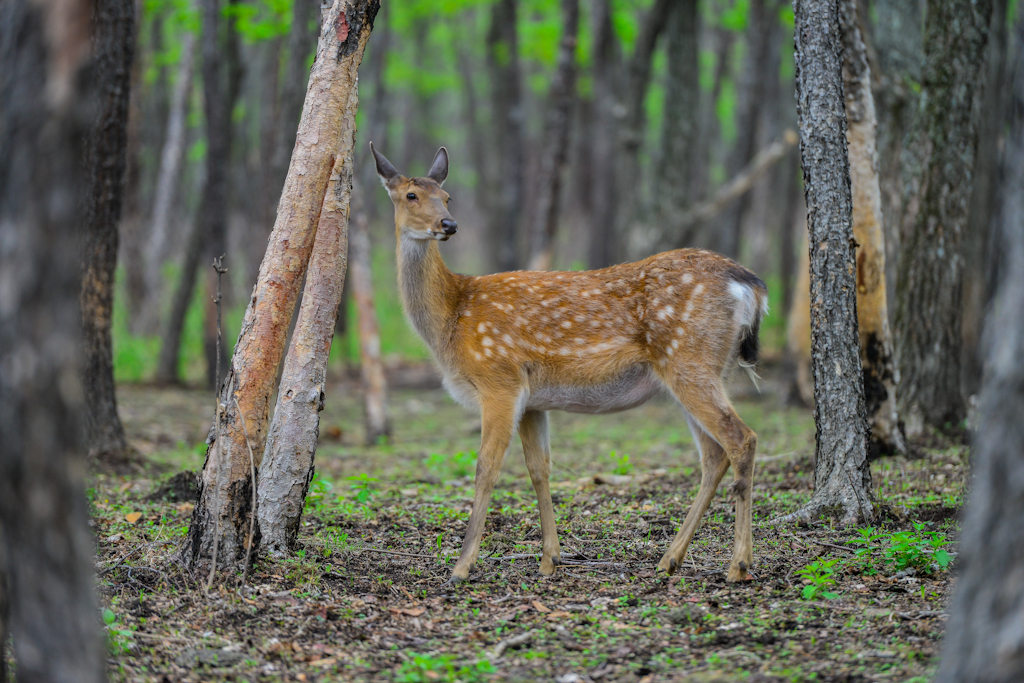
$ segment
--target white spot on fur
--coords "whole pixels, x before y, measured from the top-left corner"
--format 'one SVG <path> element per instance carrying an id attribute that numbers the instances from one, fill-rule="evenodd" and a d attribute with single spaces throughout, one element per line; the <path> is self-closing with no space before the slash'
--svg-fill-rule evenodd
<path id="1" fill-rule="evenodd" d="M 493 345 L 493 340 L 489 337 L 486 336 L 482 338 L 481 342 L 482 346 L 487 347 L 489 347 Z"/>
<path id="2" fill-rule="evenodd" d="M 477 329 L 478 333 L 482 333 L 486 332 L 486 323 L 482 322 L 478 324 Z"/>
<path id="3" fill-rule="evenodd" d="M 569 329 L 572 325 L 571 321 L 567 320 L 561 322 L 561 327 L 565 329 Z"/>
<path id="4" fill-rule="evenodd" d="M 681 278 L 681 283 L 684 285 L 690 284 L 694 278 L 693 274 L 689 272 L 683 274 Z"/>

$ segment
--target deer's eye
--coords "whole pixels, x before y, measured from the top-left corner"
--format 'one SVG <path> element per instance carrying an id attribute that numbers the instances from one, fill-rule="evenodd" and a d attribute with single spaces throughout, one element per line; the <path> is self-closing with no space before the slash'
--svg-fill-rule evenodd
<path id="1" fill-rule="evenodd" d="M 407 194 L 407 199 L 410 200 L 416 200 L 417 198 L 416 194 L 411 192 Z"/>

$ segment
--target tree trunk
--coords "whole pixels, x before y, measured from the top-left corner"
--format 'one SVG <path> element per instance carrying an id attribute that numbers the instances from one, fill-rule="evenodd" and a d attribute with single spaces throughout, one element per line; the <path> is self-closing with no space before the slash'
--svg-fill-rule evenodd
<path id="1" fill-rule="evenodd" d="M 579 22 L 579 0 L 561 0 L 563 32 L 559 47 L 557 67 L 550 88 L 547 120 L 545 125 L 544 144 L 537 182 L 537 197 L 530 223 L 531 243 L 528 270 L 549 270 L 552 264 L 555 238 L 557 229 L 562 180 L 568 155 L 569 133 L 573 104 L 576 98 L 576 51 Z"/>
<path id="2" fill-rule="evenodd" d="M 355 218 L 351 234 L 351 267 L 350 280 L 358 314 L 358 327 L 361 355 L 361 378 L 364 395 L 366 434 L 365 441 L 367 445 L 376 445 L 382 437 L 387 438 L 391 436 L 391 426 L 387 406 L 387 387 L 381 355 L 381 341 L 373 291 L 371 262 L 372 256 L 365 213 L 359 212 Z"/>
<path id="3" fill-rule="evenodd" d="M 996 244 L 994 210 L 998 203 L 999 147 L 1003 138 L 1003 127 L 1009 118 L 1006 68 L 1008 39 L 1007 22 L 1007 0 L 993 0 L 993 5 L 986 63 L 986 79 L 983 97 L 976 98 L 980 111 L 977 154 L 973 177 L 973 185 L 965 244 L 965 261 L 962 318 L 963 344 L 961 357 L 963 394 L 969 397 L 979 392 L 983 374 L 982 333 L 986 314 L 993 296 L 994 270 L 999 259 L 994 257 Z"/>
<path id="4" fill-rule="evenodd" d="M 614 125 L 616 131 L 610 136 L 612 160 L 611 165 L 593 170 L 597 173 L 607 173 L 610 177 L 601 183 L 613 183 L 615 194 L 611 205 L 613 216 L 607 266 L 613 260 L 626 261 L 625 255 L 610 245 L 626 246 L 639 225 L 645 222 L 648 205 L 640 159 L 647 131 L 646 102 L 652 75 L 654 55 L 661 37 L 670 27 L 674 17 L 690 10 L 679 6 L 692 0 L 656 0 L 643 17 L 631 55 L 623 64 L 613 63 L 612 98 L 602 97 L 612 116 L 604 116 L 604 125 Z M 620 51 L 612 48 L 610 57 L 619 61 Z M 612 33 L 610 38 L 616 45 L 619 39 Z M 669 67 L 675 66 L 670 56 Z M 673 29 L 680 30 L 679 21 Z"/>
<path id="5" fill-rule="evenodd" d="M 699 56 L 699 17 L 697 0 L 686 0 L 675 4 L 669 18 L 667 30 L 667 72 L 660 153 L 654 178 L 655 192 L 654 202 L 661 230 L 667 239 L 661 240 L 667 246 L 688 246 L 693 240 L 692 230 L 678 225 L 676 221 L 696 199 L 693 193 L 697 168 L 696 149 L 698 142 L 700 107 Z"/>
<path id="6" fill-rule="evenodd" d="M 228 21 L 220 28 L 219 17 L 224 11 L 220 0 L 201 0 L 203 15 L 203 32 L 202 36 L 204 109 L 207 123 L 207 174 L 199 210 L 198 222 L 204 235 L 204 260 L 209 264 L 227 252 L 227 229 L 232 139 L 232 112 L 240 91 L 242 72 L 237 35 L 233 21 Z M 217 287 L 217 275 L 214 268 L 206 270 L 206 296 L 204 302 L 204 354 L 206 359 L 207 385 L 210 390 L 217 391 L 222 377 L 216 376 L 218 366 L 225 370 L 227 365 L 227 344 L 220 347 L 221 359 L 217 358 L 217 336 L 218 332 L 217 311 L 212 295 Z M 229 5 L 236 4 L 237 0 L 227 0 Z"/>
<path id="7" fill-rule="evenodd" d="M 774 0 L 751 0 L 748 12 L 748 26 L 744 36 L 748 47 L 744 65 L 740 73 L 736 123 L 737 136 L 728 164 L 729 177 L 733 176 L 748 164 L 756 152 L 761 113 L 764 104 L 766 84 L 770 78 L 777 78 L 777 73 L 766 73 L 766 68 L 774 63 L 767 53 L 773 43 L 770 34 L 776 28 L 778 3 Z M 737 260 L 739 253 L 743 218 L 749 204 L 749 194 L 744 194 L 726 211 L 721 225 L 718 252 Z"/>
<path id="8" fill-rule="evenodd" d="M 1019 361 L 1024 353 L 1024 20 L 1017 14 L 1015 72 L 1012 88 L 1011 130 L 1004 152 L 1003 198 L 1001 223 L 1004 248 L 1003 279 L 986 324 L 987 360 L 985 378 L 981 396 L 972 488 L 960 538 L 960 569 L 936 683 L 1011 683 L 1024 680 L 1024 644 L 1021 637 L 1020 617 L 1024 608 L 1024 524 L 1024 436 L 1024 365 Z"/>
<path id="9" fill-rule="evenodd" d="M 877 56 L 878 72 L 872 74 L 876 81 L 873 87 L 878 119 L 877 136 L 878 158 L 887 259 L 885 277 L 888 292 L 896 292 L 896 270 L 902 238 L 901 233 L 907 200 L 905 184 L 908 168 L 918 167 L 920 162 L 914 159 L 914 150 L 906 148 L 907 138 L 917 107 L 924 57 L 922 36 L 925 0 L 888 0 L 872 4 L 874 52 Z M 895 301 L 889 315 L 895 311 Z"/>
<path id="10" fill-rule="evenodd" d="M 85 433 L 89 457 L 112 461 L 122 460 L 130 453 L 122 425 L 118 416 L 113 371 L 113 356 L 111 332 L 115 276 L 126 163 L 127 122 L 135 32 L 134 0 L 99 0 L 94 19 L 95 66 L 99 95 L 99 110 L 89 144 L 89 189 L 87 199 L 85 235 L 82 253 L 82 277 L 81 302 L 84 349 Z"/>
<path id="11" fill-rule="evenodd" d="M 146 273 L 145 303 L 138 312 L 139 319 L 138 328 L 142 333 L 151 334 L 158 329 L 164 283 L 163 264 L 167 258 L 168 233 L 175 196 L 181 173 L 181 164 L 186 144 L 186 122 L 190 95 L 192 91 L 194 58 L 194 35 L 187 31 L 182 39 L 182 57 L 178 66 L 167 129 L 167 134 L 162 151 L 156 187 L 150 234 L 145 253 Z"/>
<path id="12" fill-rule="evenodd" d="M 298 316 L 282 374 L 274 416 L 268 435 L 258 483 L 257 514 L 262 543 L 272 554 L 283 554 L 296 540 L 306 492 L 314 473 L 314 459 L 319 432 L 319 412 L 323 409 L 328 359 L 347 266 L 347 261 L 355 136 L 355 113 L 359 102 L 354 77 L 346 101 L 338 101 L 347 117 L 342 124 L 337 156 L 321 211 Z M 352 70 L 354 76 L 358 60 Z"/>
<path id="13" fill-rule="evenodd" d="M 925 425 L 941 428 L 947 425 L 958 427 L 967 413 L 960 386 L 961 308 L 964 239 L 977 138 L 973 102 L 983 67 L 992 0 L 930 0 L 925 35 L 926 64 L 923 86 L 924 105 L 911 136 L 913 149 L 920 150 L 922 162 L 916 211 L 907 216 L 913 228 L 900 250 L 895 326 L 897 364 L 901 373 L 899 409 L 908 437 L 920 436 Z"/>
<path id="14" fill-rule="evenodd" d="M 796 0 L 795 23 L 797 104 L 801 143 L 801 156 L 808 213 L 810 272 L 810 307 L 816 434 L 815 491 L 805 507 L 784 519 L 788 521 L 810 522 L 823 513 L 840 510 L 843 524 L 853 524 L 873 517 L 870 472 L 867 457 L 868 428 L 865 411 L 863 376 L 858 342 L 855 245 L 852 229 L 852 208 L 842 76 L 843 63 L 838 1 Z"/>
<path id="15" fill-rule="evenodd" d="M 879 178 L 876 166 L 876 121 L 866 49 L 857 24 L 857 0 L 840 0 L 840 13 L 844 52 L 843 73 L 846 98 L 847 136 L 853 203 L 853 234 L 857 244 L 856 266 L 857 308 L 866 410 L 870 428 L 869 457 L 906 453 L 907 449 L 900 426 L 896 403 L 896 390 L 900 377 L 895 364 L 888 317 L 885 276 L 885 247 Z"/>
<path id="16" fill-rule="evenodd" d="M 84 392 L 81 380 L 81 318 L 80 314 L 82 207 L 86 205 L 90 182 L 84 177 L 86 144 L 95 125 L 97 96 L 83 86 L 96 81 L 86 71 L 92 50 L 90 23 L 96 5 L 80 0 L 59 3 L 9 0 L 0 3 L 0 202 L 0 275 L 3 292 L 0 308 L 0 487 L 1 582 L 6 584 L 10 607 L 8 614 L 18 681 L 104 682 L 106 663 L 95 588 L 93 535 L 89 527 L 83 477 L 87 464 L 81 441 Z"/>
<path id="17" fill-rule="evenodd" d="M 591 198 L 589 215 L 590 235 L 588 266 L 593 269 L 602 268 L 611 264 L 616 253 L 614 232 L 617 201 L 616 153 L 618 148 L 619 118 L 617 114 L 619 107 L 616 91 L 618 55 L 617 40 L 613 30 L 611 0 L 598 0 L 593 8 L 594 14 L 592 69 L 594 104 L 592 162 L 588 170 L 590 175 Z"/>
<path id="18" fill-rule="evenodd" d="M 343 142 L 348 128 L 353 127 L 357 70 L 380 3 L 373 0 L 338 0 L 326 11 L 295 145 L 268 250 L 242 323 L 227 379 L 221 386 L 219 415 L 221 446 L 216 452 L 208 448 L 197 502 L 181 556 L 191 568 L 212 557 L 215 540 L 226 563 L 237 564 L 245 554 L 252 515 L 249 447 L 259 460 L 265 451 L 267 414 L 295 305 L 311 253 L 322 206 L 339 213 L 327 189 L 338 160 L 345 157 Z"/>
<path id="19" fill-rule="evenodd" d="M 500 271 L 514 270 L 518 264 L 518 237 L 522 221 L 523 187 L 524 110 L 521 89 L 521 74 L 518 51 L 517 12 L 518 0 L 497 0 L 492 8 L 491 23 L 487 38 L 487 59 L 492 99 L 492 135 L 496 145 L 496 169 L 491 190 L 496 200 L 491 215 L 491 239 L 493 264 Z"/>

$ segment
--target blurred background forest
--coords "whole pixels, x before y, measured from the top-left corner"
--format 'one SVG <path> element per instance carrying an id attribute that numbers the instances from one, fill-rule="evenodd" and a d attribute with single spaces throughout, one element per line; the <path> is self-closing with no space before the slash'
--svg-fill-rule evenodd
<path id="1" fill-rule="evenodd" d="M 367 145 L 371 139 L 406 175 L 423 174 L 439 144 L 447 146 L 453 162 L 448 186 L 461 232 L 444 249 L 452 268 L 469 274 L 524 268 L 536 249 L 538 213 L 551 210 L 545 152 L 558 145 L 557 112 L 565 112 L 563 158 L 553 157 L 562 179 L 554 200 L 557 229 L 550 252 L 552 268 L 596 268 L 680 246 L 706 247 L 731 256 L 761 275 L 770 286 L 773 310 L 763 337 L 770 357 L 782 353 L 806 227 L 795 127 L 792 5 L 781 0 L 596 0 L 581 3 L 550 0 L 400 0 L 382 4 L 361 70 L 354 214 L 366 216 L 373 245 L 374 278 L 384 356 L 425 359 L 427 352 L 402 319 L 395 286 L 391 204 L 377 183 Z M 212 257 L 226 252 L 225 338 L 233 343 L 273 225 L 319 32 L 319 5 L 303 0 L 232 0 L 225 5 L 215 52 L 200 44 L 201 0 L 143 0 L 131 91 L 127 175 L 114 325 L 115 379 L 208 382 L 215 346 Z M 878 167 L 881 177 L 890 317 L 897 290 L 896 273 L 906 206 L 915 200 L 913 149 L 907 149 L 920 99 L 925 56 L 924 0 L 861 0 L 861 14 L 878 116 Z M 963 388 L 968 397 L 976 391 L 981 372 L 976 353 L 982 318 L 994 281 L 992 215 L 998 182 L 1000 134 L 1007 109 L 1005 63 L 1015 1 L 999 0 L 994 5 L 983 96 L 975 99 L 979 139 L 969 223 L 964 235 Z M 578 22 L 574 69 L 559 68 L 559 48 L 574 13 Z M 209 111 L 218 111 L 230 144 L 207 145 Z M 332 361 L 358 357 L 356 334 L 334 345 Z M 208 154 L 224 171 L 223 186 L 210 192 Z M 204 104 L 203 78 L 217 79 L 220 103 Z"/>

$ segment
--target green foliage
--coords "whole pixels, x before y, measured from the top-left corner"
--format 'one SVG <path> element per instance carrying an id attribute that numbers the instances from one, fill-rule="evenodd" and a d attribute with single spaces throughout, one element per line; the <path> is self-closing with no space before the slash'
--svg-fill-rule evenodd
<path id="1" fill-rule="evenodd" d="M 394 680 L 398 683 L 419 683 L 452 682 L 472 683 L 484 680 L 496 671 L 493 666 L 488 660 L 480 660 L 472 664 L 466 664 L 456 667 L 454 654 L 414 654 L 411 659 L 403 663 L 396 672 Z"/>
<path id="2" fill-rule="evenodd" d="M 372 486 L 372 483 L 380 480 L 374 478 L 365 473 L 346 478 L 351 483 L 350 487 L 355 493 L 355 498 L 358 503 L 366 503 L 377 493 Z"/>
<path id="3" fill-rule="evenodd" d="M 466 452 L 458 452 L 453 455 L 434 453 L 428 456 L 425 461 L 427 468 L 442 480 L 451 480 L 469 476 L 474 473 L 477 454 L 476 450 Z"/>
<path id="4" fill-rule="evenodd" d="M 924 532 L 924 523 L 914 523 L 914 530 L 889 533 L 879 532 L 873 527 L 859 529 L 860 538 L 846 542 L 856 547 L 855 554 L 865 574 L 873 574 L 882 570 L 892 570 L 899 571 L 911 569 L 920 574 L 931 574 L 948 569 L 952 558 L 946 547 L 948 543 L 946 536 L 939 532 Z"/>
<path id="5" fill-rule="evenodd" d="M 627 475 L 631 474 L 633 470 L 633 466 L 630 462 L 630 456 L 627 454 L 617 455 L 616 451 L 611 451 L 609 454 L 610 459 L 614 462 L 613 473 L 617 475 Z"/>
<path id="6" fill-rule="evenodd" d="M 825 560 L 816 560 L 795 573 L 807 584 L 802 588 L 801 597 L 805 600 L 810 600 L 819 595 L 827 599 L 838 599 L 838 594 L 826 590 L 837 584 L 833 576 L 839 559 Z"/>
<path id="7" fill-rule="evenodd" d="M 124 627 L 119 623 L 115 614 L 110 608 L 104 608 L 102 612 L 102 618 L 104 623 L 107 636 L 107 642 L 109 651 L 115 655 L 124 654 L 130 652 L 134 644 L 134 629 Z"/>
<path id="8" fill-rule="evenodd" d="M 304 511 L 308 513 L 311 512 L 318 512 L 328 502 L 333 490 L 333 486 L 331 482 L 323 478 L 319 472 L 316 472 L 310 483 L 306 496 L 304 504 Z"/>
<path id="9" fill-rule="evenodd" d="M 224 16 L 228 18 L 234 18 L 236 29 L 246 43 L 252 44 L 285 35 L 290 30 L 293 0 L 256 0 L 252 2 L 227 4 L 223 9 Z"/>

